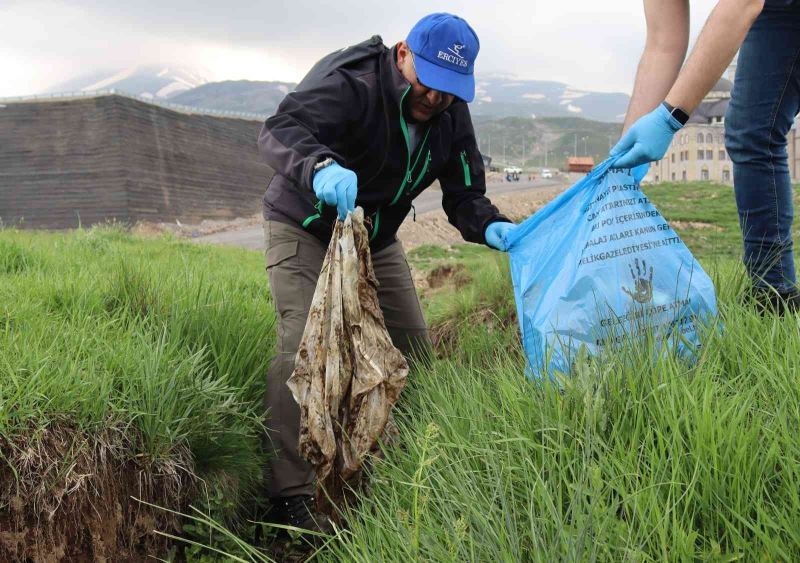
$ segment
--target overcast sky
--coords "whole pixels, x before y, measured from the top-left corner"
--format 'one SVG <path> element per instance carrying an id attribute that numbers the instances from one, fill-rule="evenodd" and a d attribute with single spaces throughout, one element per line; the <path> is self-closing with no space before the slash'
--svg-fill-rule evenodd
<path id="1" fill-rule="evenodd" d="M 400 3 L 345 0 L 314 2 L 306 0 L 137 0 L 119 1 L 85 0 L 57 2 L 45 0 L 0 0 L 0 96 L 35 94 L 71 78 L 100 70 L 117 70 L 139 64 L 177 64 L 201 71 L 209 80 L 241 79 L 297 81 L 314 61 L 330 51 L 359 41 L 378 33 L 388 45 L 404 38 L 417 19 L 433 11 L 450 11 L 470 21 L 482 43 L 476 66 L 477 73 L 504 72 L 523 78 L 561 81 L 581 89 L 630 92 L 645 33 L 641 0 L 518 0 L 496 3 L 483 0 L 452 2 L 409 0 Z M 696 36 L 716 0 L 692 0 L 692 39 Z"/>

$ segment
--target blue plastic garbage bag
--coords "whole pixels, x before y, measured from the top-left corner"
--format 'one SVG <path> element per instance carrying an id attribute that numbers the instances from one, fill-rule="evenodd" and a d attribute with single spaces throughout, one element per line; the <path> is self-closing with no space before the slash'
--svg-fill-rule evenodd
<path id="1" fill-rule="evenodd" d="M 662 343 L 661 350 L 677 344 L 678 353 L 691 357 L 701 345 L 698 336 L 699 324 L 716 317 L 716 298 L 712 282 L 685 245 L 638 186 L 648 166 L 632 170 L 611 168 L 614 159 L 607 159 L 577 183 L 519 226 L 508 238 L 512 277 L 523 344 L 532 375 L 539 377 L 556 372 L 569 373 L 579 351 L 583 347 L 592 356 L 640 338 Z"/>

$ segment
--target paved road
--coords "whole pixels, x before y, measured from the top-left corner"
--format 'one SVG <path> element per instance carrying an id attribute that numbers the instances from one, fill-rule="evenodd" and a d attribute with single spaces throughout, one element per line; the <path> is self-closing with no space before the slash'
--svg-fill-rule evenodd
<path id="1" fill-rule="evenodd" d="M 562 182 L 553 180 L 544 180 L 538 179 L 533 181 L 505 182 L 492 182 L 487 185 L 487 194 L 489 197 L 503 195 L 518 192 L 530 192 L 539 189 L 562 185 Z M 438 190 L 427 190 L 414 200 L 414 206 L 418 215 L 437 210 L 441 208 L 441 192 Z"/>
<path id="2" fill-rule="evenodd" d="M 191 240 L 198 243 L 219 244 L 237 246 L 255 250 L 263 250 L 264 245 L 262 225 L 257 225 L 235 230 L 231 230 L 198 237 Z M 489 197 L 520 192 L 534 192 L 540 189 L 563 185 L 561 180 L 546 180 L 538 179 L 533 181 L 505 182 L 493 182 L 487 185 L 487 193 Z M 441 193 L 437 190 L 428 189 L 413 201 L 418 216 L 441 208 Z"/>

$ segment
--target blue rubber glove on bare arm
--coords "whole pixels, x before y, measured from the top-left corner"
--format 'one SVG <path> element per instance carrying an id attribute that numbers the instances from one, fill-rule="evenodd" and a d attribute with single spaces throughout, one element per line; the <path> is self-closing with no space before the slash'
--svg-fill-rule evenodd
<path id="1" fill-rule="evenodd" d="M 336 206 L 340 220 L 344 220 L 349 212 L 354 211 L 357 192 L 357 177 L 354 172 L 341 166 L 336 162 L 317 171 L 313 178 L 313 189 L 318 199 L 331 206 Z"/>
<path id="2" fill-rule="evenodd" d="M 502 221 L 497 221 L 487 225 L 485 232 L 485 239 L 488 245 L 500 251 L 508 251 L 507 237 L 513 230 L 517 228 L 517 225 L 513 223 Z"/>
<path id="3" fill-rule="evenodd" d="M 656 109 L 638 119 L 614 147 L 610 152 L 610 157 L 619 156 L 613 166 L 617 168 L 633 168 L 637 166 L 659 160 L 663 157 L 669 147 L 674 135 L 682 126 L 680 122 L 670 114 L 666 107 L 660 104 Z"/>

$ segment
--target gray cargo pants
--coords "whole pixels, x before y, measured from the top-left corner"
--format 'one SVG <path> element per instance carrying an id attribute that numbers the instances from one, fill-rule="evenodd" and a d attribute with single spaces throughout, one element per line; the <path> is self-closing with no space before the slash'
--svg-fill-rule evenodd
<path id="1" fill-rule="evenodd" d="M 264 404 L 269 410 L 267 422 L 270 456 L 267 494 L 271 497 L 313 494 L 313 469 L 297 452 L 299 437 L 299 408 L 286 384 L 293 370 L 295 357 L 302 335 L 327 248 L 315 237 L 299 227 L 273 221 L 265 221 L 266 268 L 277 321 L 276 353 L 268 372 Z M 394 344 L 406 357 L 430 351 L 430 341 L 419 301 L 401 243 L 397 241 L 386 248 L 372 255 L 373 267 L 379 284 L 378 295 L 386 326 Z"/>

